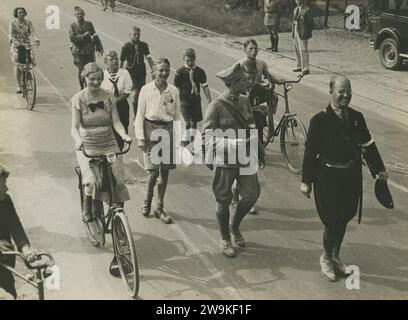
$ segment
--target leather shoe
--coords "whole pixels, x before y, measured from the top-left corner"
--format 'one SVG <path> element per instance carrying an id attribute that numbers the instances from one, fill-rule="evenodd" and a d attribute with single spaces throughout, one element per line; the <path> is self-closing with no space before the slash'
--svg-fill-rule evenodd
<path id="1" fill-rule="evenodd" d="M 144 199 L 144 203 L 142 207 L 142 215 L 146 217 L 148 217 L 150 213 L 151 209 L 151 201 L 145 200 Z"/>
<path id="2" fill-rule="evenodd" d="M 255 207 L 252 207 L 249 212 L 250 214 L 255 215 L 257 214 L 257 211 Z"/>
<path id="3" fill-rule="evenodd" d="M 221 244 L 222 252 L 225 257 L 232 258 L 236 257 L 236 253 L 234 248 L 233 248 L 230 240 L 221 240 Z"/>
<path id="4" fill-rule="evenodd" d="M 321 273 L 322 277 L 331 282 L 335 282 L 337 280 L 336 275 L 334 269 L 333 261 L 327 257 L 323 254 L 322 254 L 319 261 L 320 263 L 321 269 Z"/>
<path id="5" fill-rule="evenodd" d="M 160 219 L 164 224 L 171 224 L 172 222 L 172 220 L 167 214 L 164 210 L 155 210 L 154 213 L 156 218 Z"/>
<path id="6" fill-rule="evenodd" d="M 311 72 L 308 70 L 306 70 L 302 72 L 303 75 L 307 75 Z"/>
<path id="7" fill-rule="evenodd" d="M 245 240 L 243 236 L 242 235 L 239 230 L 234 230 L 230 224 L 230 232 L 232 235 L 236 244 L 240 247 L 245 247 Z"/>
<path id="8" fill-rule="evenodd" d="M 296 68 L 291 71 L 295 72 L 300 72 L 303 70 L 300 68 Z"/>
<path id="9" fill-rule="evenodd" d="M 337 257 L 332 259 L 334 260 L 333 261 L 334 269 L 336 273 L 337 274 L 341 276 L 346 276 L 350 275 L 350 272 L 347 272 L 347 266 Z"/>

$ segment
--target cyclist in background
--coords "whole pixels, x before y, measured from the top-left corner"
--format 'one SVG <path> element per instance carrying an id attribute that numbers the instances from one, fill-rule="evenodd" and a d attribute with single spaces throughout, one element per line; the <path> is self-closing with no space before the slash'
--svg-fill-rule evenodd
<path id="1" fill-rule="evenodd" d="M 29 61 L 35 66 L 34 55 L 31 49 L 26 50 L 26 47 L 30 46 L 31 42 L 30 43 L 31 37 L 34 37 L 36 44 L 39 45 L 40 41 L 38 36 L 31 21 L 25 18 L 27 15 L 27 10 L 23 7 L 18 7 L 14 9 L 14 16 L 16 18 L 12 20 L 9 25 L 9 42 L 11 45 L 11 58 L 14 64 L 14 68 L 15 76 L 17 84 L 17 88 L 16 93 L 20 94 L 22 91 L 21 87 L 22 85 L 22 75 L 21 66 L 25 65 L 27 59 L 26 55 L 29 55 Z"/>

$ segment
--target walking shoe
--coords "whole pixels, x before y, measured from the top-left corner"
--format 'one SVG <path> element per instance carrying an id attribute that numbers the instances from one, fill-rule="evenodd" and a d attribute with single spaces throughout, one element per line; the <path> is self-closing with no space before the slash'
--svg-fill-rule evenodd
<path id="1" fill-rule="evenodd" d="M 257 213 L 257 211 L 255 207 L 252 207 L 249 212 L 251 214 L 256 215 Z"/>
<path id="2" fill-rule="evenodd" d="M 142 207 L 142 214 L 143 216 L 148 217 L 150 213 L 151 209 L 151 199 L 150 201 L 148 200 L 144 200 L 144 203 Z"/>
<path id="3" fill-rule="evenodd" d="M 225 257 L 232 258 L 236 257 L 236 253 L 234 248 L 233 248 L 230 240 L 221 240 L 221 246 L 222 252 Z"/>
<path id="4" fill-rule="evenodd" d="M 19 87 L 16 91 L 16 94 L 21 94 L 22 93 L 22 89 L 20 88 Z"/>
<path id="5" fill-rule="evenodd" d="M 350 275 L 350 272 L 347 272 L 347 265 L 344 264 L 338 257 L 334 257 L 333 260 L 333 262 L 335 273 L 339 275 L 340 276 L 346 276 Z"/>
<path id="6" fill-rule="evenodd" d="M 230 232 L 232 235 L 236 244 L 240 247 L 245 247 L 245 240 L 243 236 L 242 235 L 239 230 L 234 230 L 230 224 Z"/>
<path id="7" fill-rule="evenodd" d="M 334 269 L 333 261 L 327 257 L 323 254 L 320 256 L 320 260 L 319 260 L 321 268 L 321 273 L 322 277 L 331 282 L 335 282 L 337 280 L 336 275 Z"/>
<path id="8" fill-rule="evenodd" d="M 295 72 L 300 72 L 303 70 L 300 68 L 296 68 L 291 71 Z"/>
<path id="9" fill-rule="evenodd" d="M 164 210 L 155 210 L 154 213 L 156 218 L 160 219 L 164 224 L 171 224 L 172 222 L 172 220 L 167 214 Z"/>
<path id="10" fill-rule="evenodd" d="M 303 75 L 307 75 L 311 72 L 309 70 L 305 70 L 303 71 L 302 72 Z"/>

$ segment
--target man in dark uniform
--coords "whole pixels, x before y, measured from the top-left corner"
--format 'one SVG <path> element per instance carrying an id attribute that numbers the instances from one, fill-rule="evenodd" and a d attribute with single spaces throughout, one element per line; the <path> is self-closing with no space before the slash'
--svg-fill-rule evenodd
<path id="1" fill-rule="evenodd" d="M 270 37 L 271 47 L 267 48 L 267 51 L 278 52 L 279 34 L 280 18 L 282 9 L 281 6 L 281 0 L 264 0 L 264 9 L 265 13 L 264 20 L 264 24 L 268 31 Z"/>
<path id="2" fill-rule="evenodd" d="M 331 101 L 324 111 L 320 112 L 313 117 L 310 122 L 304 157 L 301 190 L 309 199 L 313 183 L 315 201 L 318 214 L 324 226 L 323 246 L 324 250 L 320 258 L 321 272 L 322 276 L 330 281 L 336 281 L 338 275 L 346 275 L 346 267 L 339 258 L 340 247 L 345 234 L 347 224 L 359 211 L 359 222 L 361 218 L 362 202 L 362 154 L 366 161 L 372 174 L 383 180 L 387 180 L 387 174 L 382 159 L 366 125 L 363 114 L 349 107 L 352 95 L 350 82 L 345 76 L 334 76 L 330 82 Z"/>
<path id="3" fill-rule="evenodd" d="M 204 117 L 203 130 L 207 156 L 213 152 L 213 148 L 218 149 L 213 162 L 214 168 L 213 192 L 216 199 L 216 215 L 220 229 L 222 253 L 227 257 L 232 258 L 236 256 L 236 252 L 232 246 L 230 233 L 232 235 L 236 244 L 241 247 L 245 247 L 245 241 L 239 228 L 243 219 L 258 199 L 260 194 L 260 187 L 256 173 L 258 162 L 255 166 L 254 170 L 244 171 L 245 164 L 239 160 L 239 156 L 235 157 L 236 161 L 228 161 L 231 154 L 236 154 L 248 149 L 254 140 L 250 138 L 240 138 L 243 129 L 247 133 L 250 127 L 254 128 L 252 112 L 247 97 L 239 94 L 245 91 L 247 86 L 246 75 L 238 64 L 216 74 L 219 78 L 223 80 L 227 88 L 220 96 L 209 104 Z M 236 179 L 241 197 L 230 225 L 230 215 L 229 208 L 232 197 L 231 187 Z M 257 70 L 247 75 L 255 78 Z M 231 137 L 227 132 L 236 134 Z M 257 133 L 255 141 L 257 143 Z"/>

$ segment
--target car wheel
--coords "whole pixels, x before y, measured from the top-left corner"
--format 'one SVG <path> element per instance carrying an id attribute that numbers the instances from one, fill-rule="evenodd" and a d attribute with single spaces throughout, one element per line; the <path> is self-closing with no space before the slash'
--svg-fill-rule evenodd
<path id="1" fill-rule="evenodd" d="M 385 68 L 389 69 L 396 70 L 400 68 L 402 63 L 402 59 L 399 54 L 399 49 L 397 43 L 394 39 L 390 38 L 386 38 L 388 39 L 383 40 L 381 44 L 379 49 L 379 53 L 380 59 Z"/>

